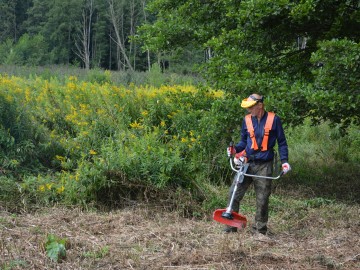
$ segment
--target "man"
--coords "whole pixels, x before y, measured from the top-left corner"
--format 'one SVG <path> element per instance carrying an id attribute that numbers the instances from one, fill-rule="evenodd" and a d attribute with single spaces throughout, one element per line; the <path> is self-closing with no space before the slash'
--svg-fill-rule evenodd
<path id="1" fill-rule="evenodd" d="M 274 149 L 277 140 L 279 154 L 282 164 L 283 173 L 287 173 L 291 168 L 288 162 L 288 148 L 283 128 L 279 117 L 273 113 L 265 111 L 263 97 L 258 94 L 252 94 L 241 102 L 241 107 L 246 108 L 249 113 L 244 119 L 241 130 L 241 141 L 233 147 L 226 149 L 229 156 L 237 154 L 234 160 L 237 164 L 239 156 L 245 154 L 249 164 L 247 172 L 249 174 L 263 176 L 271 176 L 273 171 L 274 153 Z M 249 177 L 245 176 L 243 181 L 237 188 L 233 203 L 233 211 L 238 212 L 240 207 L 240 202 L 244 196 L 247 189 L 253 182 L 256 195 L 256 210 L 255 223 L 252 227 L 252 231 L 267 234 L 268 210 L 269 199 L 271 192 L 271 188 L 272 180 L 254 177 Z M 226 226 L 224 232 L 236 232 L 238 228 L 234 227 Z M 230 189 L 230 199 L 235 185 L 235 180 Z"/>

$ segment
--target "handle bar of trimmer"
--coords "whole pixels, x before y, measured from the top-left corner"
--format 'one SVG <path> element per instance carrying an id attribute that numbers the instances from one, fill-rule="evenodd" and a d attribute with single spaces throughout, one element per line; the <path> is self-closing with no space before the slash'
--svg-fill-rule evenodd
<path id="1" fill-rule="evenodd" d="M 257 175 L 253 175 L 244 173 L 243 175 L 245 176 L 254 177 L 266 179 L 270 179 L 275 180 L 280 178 L 284 173 L 284 171 L 282 171 L 278 176 L 274 177 L 263 176 Z M 236 169 L 233 164 L 231 157 L 230 159 L 230 163 L 232 170 L 238 173 L 241 170 Z"/>

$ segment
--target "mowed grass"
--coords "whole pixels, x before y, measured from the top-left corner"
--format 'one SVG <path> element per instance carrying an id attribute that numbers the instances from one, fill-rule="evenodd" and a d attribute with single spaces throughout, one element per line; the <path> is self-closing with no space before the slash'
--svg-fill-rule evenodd
<path id="1" fill-rule="evenodd" d="M 271 204 L 273 209 L 269 224 L 272 236 L 252 235 L 248 227 L 241 231 L 231 234 L 222 234 L 222 224 L 213 221 L 209 212 L 202 219 L 186 218 L 177 211 L 170 211 L 165 206 L 155 205 L 138 205 L 108 212 L 84 211 L 79 209 L 49 208 L 44 208 L 32 213 L 14 214 L 4 211 L 0 214 L 1 237 L 0 254 L 0 269 L 7 269 L 217 269 L 358 269 L 360 265 L 360 250 L 358 233 L 359 225 L 359 207 L 332 203 L 313 206 L 294 199 L 280 202 L 276 194 Z M 45 244 L 49 234 L 66 240 L 66 257 L 57 263 L 47 257 Z M 250 226 L 254 215 L 248 212 L 248 219 Z"/>

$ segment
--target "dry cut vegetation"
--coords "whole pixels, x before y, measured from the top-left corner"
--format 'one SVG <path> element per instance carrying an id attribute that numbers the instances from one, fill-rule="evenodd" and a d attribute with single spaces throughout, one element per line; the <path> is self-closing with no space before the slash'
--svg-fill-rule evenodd
<path id="1" fill-rule="evenodd" d="M 308 211 L 306 216 L 289 220 L 284 216 L 273 216 L 269 223 L 273 236 L 253 235 L 248 228 L 237 233 L 225 234 L 221 232 L 222 225 L 213 221 L 210 214 L 207 218 L 199 220 L 185 218 L 177 213 L 168 211 L 159 207 L 137 206 L 111 212 L 84 211 L 77 209 L 51 208 L 42 209 L 32 213 L 12 214 L 2 209 L 0 216 L 1 235 L 0 240 L 0 269 L 160 269 L 167 270 L 190 269 L 222 269 L 226 270 L 245 269 L 360 269 L 359 207 L 343 206 L 340 212 L 332 215 L 326 206 Z M 66 257 L 58 262 L 51 261 L 46 252 L 46 237 L 51 234 L 66 239 Z M 249 220 L 254 217 L 248 216 Z"/>

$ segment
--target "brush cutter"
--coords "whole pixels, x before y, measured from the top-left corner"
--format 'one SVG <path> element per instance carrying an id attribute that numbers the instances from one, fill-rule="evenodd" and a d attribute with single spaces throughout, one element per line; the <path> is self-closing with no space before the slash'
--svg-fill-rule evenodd
<path id="1" fill-rule="evenodd" d="M 247 168 L 248 170 L 249 163 L 246 163 L 246 159 L 244 157 L 238 166 L 234 166 L 232 159 L 230 157 L 230 163 L 232 170 L 236 172 L 236 177 L 235 184 L 229 204 L 226 209 L 218 209 L 214 211 L 213 216 L 214 220 L 223 224 L 239 228 L 245 228 L 247 223 L 247 219 L 245 216 L 234 211 L 232 211 L 232 207 L 234 199 L 238 185 L 242 183 L 245 176 L 255 177 L 259 178 L 270 179 L 275 180 L 280 178 L 285 172 L 282 172 L 276 177 L 259 176 L 257 175 L 246 174 Z"/>

